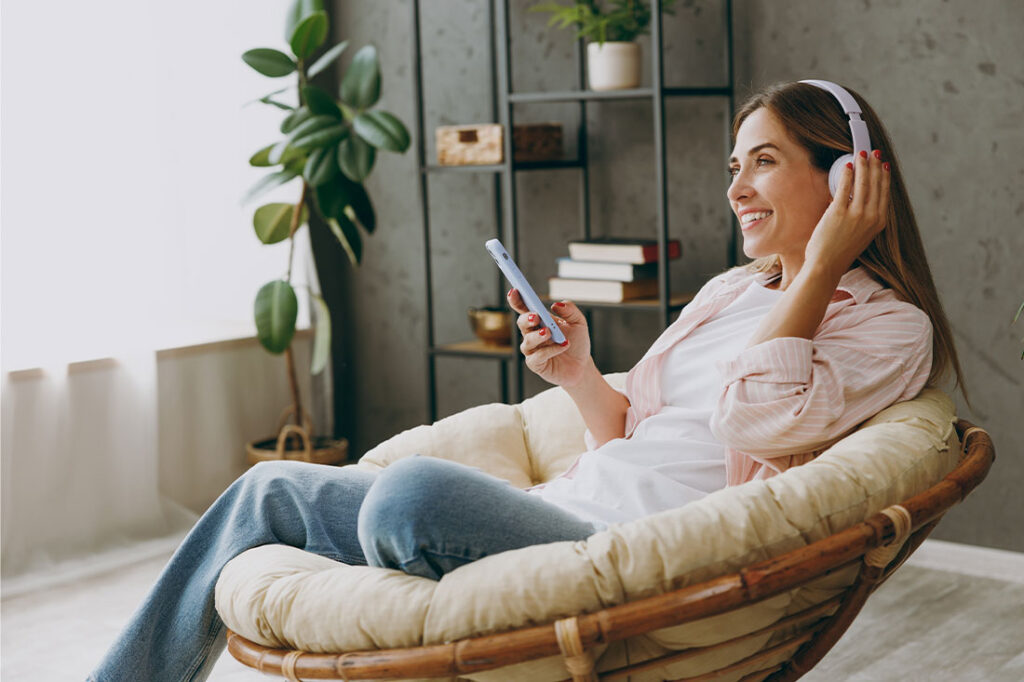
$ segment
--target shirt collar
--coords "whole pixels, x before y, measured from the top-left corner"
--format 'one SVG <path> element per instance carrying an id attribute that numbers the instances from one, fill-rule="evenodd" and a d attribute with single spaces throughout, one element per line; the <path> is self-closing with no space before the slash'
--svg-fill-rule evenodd
<path id="1" fill-rule="evenodd" d="M 861 266 L 857 266 L 847 271 L 841 278 L 835 290 L 847 292 L 853 299 L 856 304 L 861 304 L 865 302 L 876 292 L 884 287 L 874 279 L 866 269 Z M 762 285 L 766 284 L 777 278 L 781 273 L 781 268 L 776 268 L 755 274 L 755 281 Z"/>

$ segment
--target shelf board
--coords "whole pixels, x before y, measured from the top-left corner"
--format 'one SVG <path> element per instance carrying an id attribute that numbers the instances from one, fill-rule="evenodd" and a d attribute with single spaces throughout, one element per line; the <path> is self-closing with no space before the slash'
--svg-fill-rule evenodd
<path id="1" fill-rule="evenodd" d="M 509 102 L 516 103 L 556 102 L 563 101 L 639 99 L 649 99 L 653 97 L 655 91 L 651 88 L 600 91 L 585 90 L 571 91 L 536 92 L 512 93 L 508 95 Z"/>
<path id="2" fill-rule="evenodd" d="M 517 171 L 550 170 L 569 168 L 580 168 L 583 164 L 577 159 L 558 159 L 560 160 L 520 162 L 514 163 L 512 170 Z M 480 165 L 459 165 L 445 166 L 433 164 L 422 168 L 422 173 L 467 172 L 483 172 L 500 173 L 506 171 L 506 166 L 502 164 Z"/>
<path id="3" fill-rule="evenodd" d="M 487 344 L 477 339 L 435 346 L 430 351 L 435 355 L 474 356 L 507 359 L 512 359 L 517 356 L 518 348 L 511 346 L 499 346 Z"/>
<path id="4" fill-rule="evenodd" d="M 733 94 L 733 89 L 729 87 L 667 87 L 662 90 L 665 97 L 726 97 Z"/>
<path id="5" fill-rule="evenodd" d="M 565 101 L 619 100 L 626 99 L 652 99 L 657 91 L 653 88 L 647 87 L 633 89 L 602 91 L 585 90 L 569 91 L 509 93 L 508 97 L 510 102 L 516 103 L 558 102 Z M 666 97 L 727 97 L 733 93 L 733 89 L 727 86 L 719 87 L 664 87 L 661 92 Z"/>

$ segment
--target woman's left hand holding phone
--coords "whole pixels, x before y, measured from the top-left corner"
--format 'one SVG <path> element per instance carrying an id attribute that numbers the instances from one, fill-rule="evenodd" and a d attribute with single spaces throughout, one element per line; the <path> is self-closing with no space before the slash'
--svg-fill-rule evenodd
<path id="1" fill-rule="evenodd" d="M 576 305 L 569 301 L 557 302 L 551 306 L 552 317 L 567 339 L 565 345 L 553 343 L 549 332 L 542 324 L 539 316 L 529 311 L 517 289 L 511 289 L 506 296 L 510 307 L 520 314 L 516 322 L 524 338 L 519 348 L 526 358 L 527 367 L 550 383 L 569 388 L 581 382 L 593 365 L 588 327 L 586 318 Z"/>

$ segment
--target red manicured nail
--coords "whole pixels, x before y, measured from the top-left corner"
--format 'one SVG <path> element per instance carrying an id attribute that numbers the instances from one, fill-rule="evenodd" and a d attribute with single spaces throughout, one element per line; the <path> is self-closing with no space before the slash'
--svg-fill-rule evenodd
<path id="1" fill-rule="evenodd" d="M 888 162 L 884 162 L 883 165 L 884 170 L 886 171 L 890 171 L 890 163 Z"/>
<path id="2" fill-rule="evenodd" d="M 565 307 L 565 303 L 563 302 L 556 302 L 554 305 L 557 307 Z"/>
<path id="3" fill-rule="evenodd" d="M 860 157 L 866 159 L 867 157 L 867 153 L 865 150 L 861 150 L 863 151 L 860 151 Z"/>
<path id="4" fill-rule="evenodd" d="M 514 290 L 514 288 L 512 289 L 510 289 L 507 294 L 507 297 L 511 297 L 512 294 Z"/>
<path id="5" fill-rule="evenodd" d="M 536 322 L 537 317 L 535 314 L 531 314 L 529 317 L 529 322 L 532 323 Z"/>
<path id="6" fill-rule="evenodd" d="M 546 329 L 541 329 L 539 332 L 540 337 L 541 336 L 545 336 L 547 334 L 547 330 Z"/>
<path id="7" fill-rule="evenodd" d="M 847 168 L 851 170 L 853 170 L 853 164 L 848 162 L 846 165 Z"/>
<path id="8" fill-rule="evenodd" d="M 880 150 L 874 150 L 873 154 L 876 159 L 880 160 L 881 158 L 881 154 Z"/>
<path id="9" fill-rule="evenodd" d="M 562 343 L 558 345 L 563 346 L 567 346 L 569 343 L 569 341 L 567 340 Z"/>

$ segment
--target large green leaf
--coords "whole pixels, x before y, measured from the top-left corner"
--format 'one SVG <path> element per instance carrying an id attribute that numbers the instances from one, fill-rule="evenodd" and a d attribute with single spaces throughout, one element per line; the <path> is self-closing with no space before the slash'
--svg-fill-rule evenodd
<path id="1" fill-rule="evenodd" d="M 401 121 L 391 114 L 383 111 L 371 111 L 358 114 L 353 123 L 355 132 L 374 147 L 396 152 L 404 152 L 408 149 L 410 142 L 410 135 Z"/>
<path id="2" fill-rule="evenodd" d="M 324 186 L 317 194 L 318 201 L 325 215 L 336 217 L 345 216 L 352 220 L 357 221 L 369 234 L 375 230 L 375 213 L 370 198 L 363 185 L 353 182 L 341 174 L 329 184 Z"/>
<path id="3" fill-rule="evenodd" d="M 342 117 L 342 113 L 334 99 L 327 91 L 315 85 L 306 85 L 302 91 L 306 104 L 314 114 L 330 116 L 340 120 Z"/>
<path id="4" fill-rule="evenodd" d="M 267 162 L 271 165 L 283 164 L 287 165 L 291 162 L 297 159 L 302 159 L 304 163 L 304 151 L 293 148 L 289 146 L 289 140 L 285 139 L 271 146 L 267 155 Z"/>
<path id="5" fill-rule="evenodd" d="M 290 234 L 291 221 L 294 214 L 294 205 L 287 203 L 269 203 L 256 210 L 253 220 L 255 231 L 261 242 L 265 244 L 273 244 L 287 239 Z M 300 218 L 299 225 L 304 224 L 308 218 L 308 210 L 304 206 Z"/>
<path id="6" fill-rule="evenodd" d="M 256 48 L 243 53 L 242 58 L 248 65 L 263 75 L 270 77 L 282 77 L 293 73 L 297 68 L 292 59 L 282 52 L 271 48 Z"/>
<path id="7" fill-rule="evenodd" d="M 293 128 L 289 134 L 289 141 L 303 137 L 322 129 L 329 127 L 338 125 L 338 120 L 334 117 L 323 115 L 314 115 L 309 118 L 304 120 Z"/>
<path id="8" fill-rule="evenodd" d="M 313 112 L 307 107 L 303 106 L 295 110 L 286 117 L 281 123 L 280 130 L 283 134 L 288 134 L 300 124 L 313 116 Z"/>
<path id="9" fill-rule="evenodd" d="M 349 205 L 352 209 L 358 221 L 369 234 L 375 232 L 375 212 L 369 196 L 362 184 L 354 183 L 350 188 Z"/>
<path id="10" fill-rule="evenodd" d="M 340 169 L 347 177 L 356 182 L 363 182 L 371 171 L 375 160 L 375 149 L 357 135 L 350 135 L 339 144 L 337 157 Z"/>
<path id="11" fill-rule="evenodd" d="M 258 292 L 254 306 L 254 315 L 259 341 L 269 352 L 276 354 L 284 352 L 289 346 L 294 335 L 298 309 L 298 302 L 294 291 L 289 283 L 283 280 L 275 280 L 264 285 Z"/>
<path id="12" fill-rule="evenodd" d="M 340 94 L 343 101 L 359 110 L 367 109 L 375 104 L 379 98 L 381 85 L 381 79 L 378 58 L 376 48 L 368 44 L 357 52 L 341 83 Z"/>
<path id="13" fill-rule="evenodd" d="M 304 60 L 311 56 L 323 43 L 326 38 L 328 30 L 328 21 L 327 14 L 323 11 L 316 11 L 303 19 L 295 29 L 289 41 L 293 53 L 299 60 Z"/>
<path id="14" fill-rule="evenodd" d="M 301 22 L 304 19 L 315 12 L 324 10 L 323 0 L 294 0 L 286 16 L 284 40 L 290 43 L 292 37 L 296 28 Z"/>
<path id="15" fill-rule="evenodd" d="M 331 230 L 345 250 L 352 264 L 357 265 L 360 263 L 362 254 L 362 240 L 357 228 L 354 223 L 343 215 L 336 218 L 333 217 L 325 219 Z"/>
<path id="16" fill-rule="evenodd" d="M 305 135 L 293 138 L 290 144 L 296 148 L 306 150 L 329 146 L 333 147 L 349 133 L 348 125 L 344 124 L 339 124 L 319 129 Z"/>
<path id="17" fill-rule="evenodd" d="M 338 168 L 336 156 L 336 147 L 331 146 L 323 148 L 315 149 L 310 155 L 304 168 L 304 176 L 311 186 L 317 187 L 331 180 L 338 172 Z"/>
<path id="18" fill-rule="evenodd" d="M 369 197 L 364 187 L 360 184 L 352 181 L 340 173 L 329 182 L 316 188 L 315 194 L 317 205 L 322 215 L 327 218 L 345 218 L 358 221 L 366 231 L 372 233 L 375 228 L 375 217 L 374 210 Z"/>
<path id="19" fill-rule="evenodd" d="M 252 186 L 243 198 L 242 203 L 245 204 L 262 194 L 297 177 L 300 173 L 291 168 L 284 168 L 286 169 L 265 176 Z"/>
<path id="20" fill-rule="evenodd" d="M 331 317 L 329 309 L 321 296 L 311 293 L 311 298 L 315 302 L 316 312 L 315 331 L 312 355 L 311 372 L 314 376 L 324 370 L 330 355 L 331 345 Z"/>
<path id="21" fill-rule="evenodd" d="M 318 58 L 309 68 L 307 72 L 307 77 L 311 79 L 324 70 L 344 52 L 348 44 L 348 41 L 344 41 L 331 48 Z"/>

